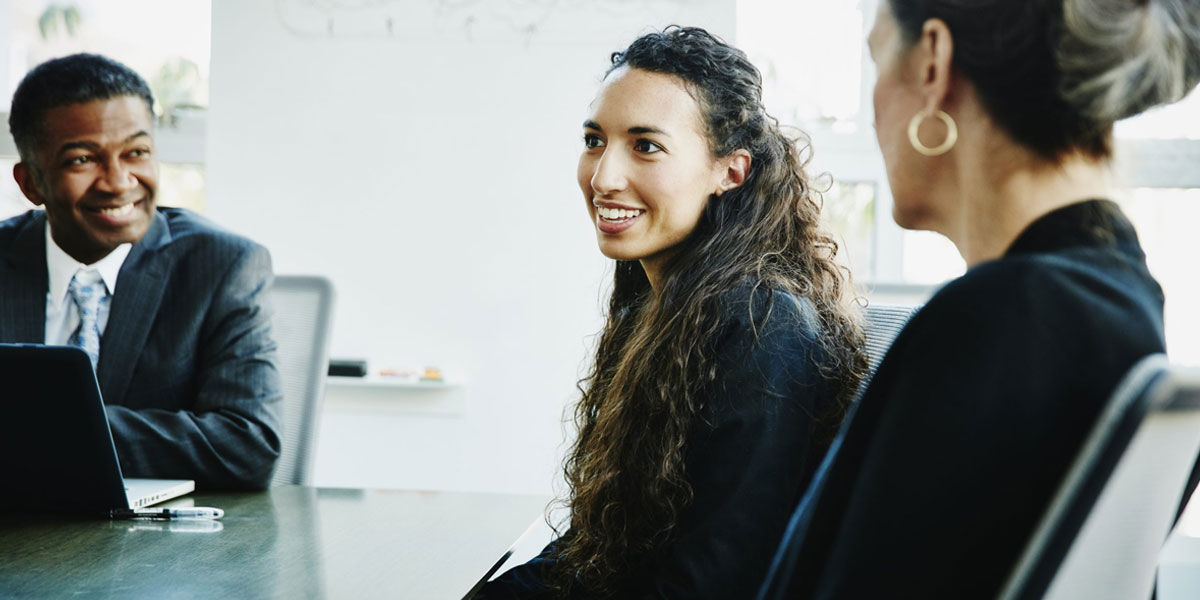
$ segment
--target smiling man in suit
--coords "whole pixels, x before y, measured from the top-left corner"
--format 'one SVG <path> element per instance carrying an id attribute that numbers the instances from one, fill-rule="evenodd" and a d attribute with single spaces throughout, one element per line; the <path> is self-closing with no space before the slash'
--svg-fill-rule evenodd
<path id="1" fill-rule="evenodd" d="M 79 345 L 89 354 L 96 369 L 121 467 L 126 477 L 195 478 L 198 488 L 265 488 L 280 450 L 277 415 L 282 398 L 266 301 L 272 279 L 269 254 L 262 246 L 221 230 L 191 211 L 156 207 L 157 172 L 151 92 L 142 78 L 122 64 L 97 55 L 79 54 L 48 61 L 30 71 L 15 92 L 8 122 L 21 159 L 12 172 L 24 195 L 41 208 L 0 223 L 0 341 Z"/>

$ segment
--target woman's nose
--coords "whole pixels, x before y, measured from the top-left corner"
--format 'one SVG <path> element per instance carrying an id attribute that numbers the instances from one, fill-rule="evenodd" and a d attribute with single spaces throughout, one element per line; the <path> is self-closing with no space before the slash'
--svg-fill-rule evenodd
<path id="1" fill-rule="evenodd" d="M 623 190 L 627 184 L 627 179 L 623 162 L 615 153 L 605 151 L 594 165 L 594 170 L 591 180 L 591 185 L 596 194 L 607 195 Z"/>

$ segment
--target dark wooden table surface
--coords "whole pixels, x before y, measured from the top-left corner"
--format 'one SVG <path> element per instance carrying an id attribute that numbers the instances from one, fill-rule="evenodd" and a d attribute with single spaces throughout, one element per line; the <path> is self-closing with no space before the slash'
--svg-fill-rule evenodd
<path id="1" fill-rule="evenodd" d="M 11 514 L 0 516 L 0 598 L 408 598 L 429 600 L 461 598 L 542 513 L 548 499 L 542 496 L 317 488 L 285 486 L 259 493 L 195 493 L 165 505 L 220 507 L 227 513 L 220 521 L 118 521 L 47 515 Z"/>

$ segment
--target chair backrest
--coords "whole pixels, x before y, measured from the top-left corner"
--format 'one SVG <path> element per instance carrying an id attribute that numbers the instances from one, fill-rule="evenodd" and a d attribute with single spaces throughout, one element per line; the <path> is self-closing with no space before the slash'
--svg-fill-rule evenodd
<path id="1" fill-rule="evenodd" d="M 905 326 L 913 314 L 918 310 L 920 306 L 909 306 L 882 304 L 869 304 L 865 309 L 865 320 L 864 329 L 869 366 L 868 374 L 862 381 L 859 386 L 857 397 L 861 397 L 894 340 Z"/>
<path id="2" fill-rule="evenodd" d="M 1200 448 L 1200 370 L 1171 367 L 1163 354 L 1153 354 L 1138 362 L 1116 389 L 1026 547 L 1000 596 L 1002 600 L 1096 598 L 1148 599 L 1152 593 L 1158 556 L 1175 522 L 1179 506 Z"/>
<path id="3" fill-rule="evenodd" d="M 282 415 L 282 451 L 271 484 L 309 484 L 320 410 L 323 401 L 328 364 L 328 351 L 334 296 L 332 284 L 326 278 L 314 276 L 277 276 L 274 282 L 271 298 L 274 310 L 273 335 L 278 345 L 278 357 L 284 400 Z"/>

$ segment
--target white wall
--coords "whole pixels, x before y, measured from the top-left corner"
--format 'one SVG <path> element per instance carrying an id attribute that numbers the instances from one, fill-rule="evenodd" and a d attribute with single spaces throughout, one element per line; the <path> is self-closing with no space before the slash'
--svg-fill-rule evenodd
<path id="1" fill-rule="evenodd" d="M 332 355 L 370 358 L 373 367 L 433 364 L 465 378 L 466 408 L 453 415 L 418 414 L 382 405 L 330 403 L 322 427 L 316 474 L 317 484 L 546 493 L 556 473 L 563 446 L 562 410 L 575 396 L 574 384 L 587 355 L 588 338 L 598 329 L 607 264 L 597 252 L 575 177 L 582 121 L 611 51 L 622 48 L 640 32 L 674 22 L 703 26 L 731 40 L 734 30 L 734 0 L 591 1 L 454 3 L 399 1 L 324 13 L 299 0 L 214 0 L 211 93 L 207 147 L 208 207 L 212 218 L 269 246 L 278 272 L 329 275 L 339 292 Z"/>

